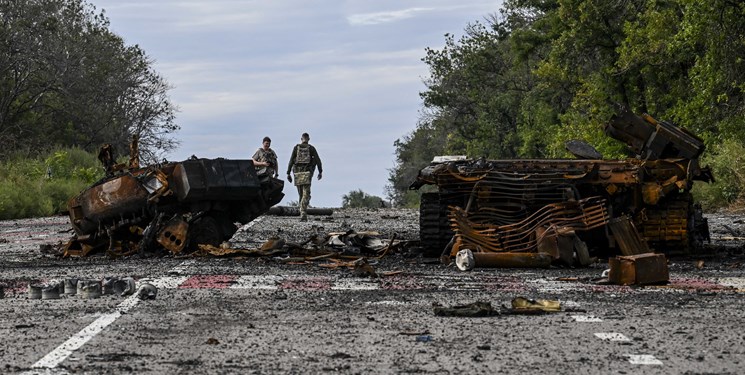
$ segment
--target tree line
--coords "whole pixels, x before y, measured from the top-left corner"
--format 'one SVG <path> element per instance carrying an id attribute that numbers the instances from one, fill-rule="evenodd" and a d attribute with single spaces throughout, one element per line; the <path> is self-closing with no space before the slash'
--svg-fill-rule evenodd
<path id="1" fill-rule="evenodd" d="M 417 194 L 407 189 L 419 170 L 430 162 L 433 156 L 445 154 L 493 158 L 546 158 L 569 157 L 563 143 L 572 139 L 586 140 L 608 158 L 621 158 L 629 156 L 622 144 L 604 135 L 603 126 L 620 106 L 661 119 L 669 120 L 703 138 L 707 146 L 704 163 L 711 164 L 719 181 L 701 193 L 711 206 L 741 202 L 745 169 L 739 161 L 745 151 L 745 1 L 724 0 L 506 0 L 501 11 L 466 26 L 460 39 L 446 33 L 442 49 L 428 48 L 422 60 L 430 68 L 425 91 L 421 92 L 423 107 L 416 129 L 394 142 L 396 162 L 389 175 L 388 196 L 396 205 L 413 206 L 418 202 Z"/>
<path id="2" fill-rule="evenodd" d="M 178 145 L 173 135 L 179 128 L 173 119 L 176 109 L 168 98 L 169 83 L 152 68 L 153 62 L 139 46 L 125 44 L 122 38 L 109 30 L 109 20 L 92 5 L 83 0 L 0 0 L 0 145 L 0 160 L 19 155 L 30 157 L 59 148 L 74 147 L 93 152 L 104 143 L 111 143 L 120 154 L 125 154 L 131 137 L 138 136 L 143 161 L 154 161 Z"/>

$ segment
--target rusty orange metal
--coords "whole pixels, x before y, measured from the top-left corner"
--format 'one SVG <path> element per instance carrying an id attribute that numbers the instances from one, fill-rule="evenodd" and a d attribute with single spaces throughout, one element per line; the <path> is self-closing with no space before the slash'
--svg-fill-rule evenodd
<path id="1" fill-rule="evenodd" d="M 461 248 L 467 248 L 478 249 L 484 252 L 537 252 L 538 244 L 546 237 L 557 236 L 563 233 L 574 231 L 585 231 L 603 226 L 607 223 L 609 216 L 604 199 L 597 197 L 591 197 L 582 200 L 548 204 L 525 219 L 514 224 L 496 225 L 488 212 L 481 212 L 478 222 L 471 220 L 466 212 L 459 207 L 451 207 L 450 221 L 452 229 L 455 233 L 455 241 L 450 255 L 454 257 Z"/>
<path id="2" fill-rule="evenodd" d="M 175 217 L 167 222 L 163 228 L 158 234 L 157 241 L 160 244 L 166 249 L 176 254 L 180 253 L 184 248 L 187 242 L 187 237 L 189 226 L 187 222 L 179 217 Z"/>
<path id="3" fill-rule="evenodd" d="M 661 284 L 669 282 L 669 274 L 666 257 L 662 254 L 647 253 L 629 256 L 620 256 L 609 259 L 610 270 L 609 275 L 609 282 L 620 285 L 638 285 Z"/>

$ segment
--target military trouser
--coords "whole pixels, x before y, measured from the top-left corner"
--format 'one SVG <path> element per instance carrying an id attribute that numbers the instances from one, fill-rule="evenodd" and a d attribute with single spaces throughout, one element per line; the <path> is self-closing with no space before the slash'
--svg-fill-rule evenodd
<path id="1" fill-rule="evenodd" d="M 296 186 L 298 191 L 300 211 L 301 217 L 307 217 L 307 210 L 311 196 L 311 187 L 310 183 L 305 185 L 300 185 Z"/>

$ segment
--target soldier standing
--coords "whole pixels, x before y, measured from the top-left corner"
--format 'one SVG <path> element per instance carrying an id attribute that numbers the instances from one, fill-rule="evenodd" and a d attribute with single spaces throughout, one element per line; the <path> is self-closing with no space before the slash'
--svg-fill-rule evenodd
<path id="1" fill-rule="evenodd" d="M 252 159 L 258 162 L 264 162 L 268 165 L 255 164 L 258 166 L 262 166 L 264 168 L 257 168 L 258 174 L 265 175 L 277 178 L 278 176 L 278 158 L 276 152 L 270 148 L 271 140 L 268 136 L 263 138 L 262 145 L 253 155 Z"/>
<path id="2" fill-rule="evenodd" d="M 309 137 L 308 133 L 303 133 L 301 137 L 301 143 L 297 144 L 292 151 L 287 170 L 287 180 L 293 183 L 293 178 L 290 174 L 291 170 L 294 174 L 294 183 L 298 191 L 301 217 L 300 221 L 307 221 L 307 208 L 309 204 L 311 196 L 311 181 L 316 167 L 318 167 L 318 180 L 322 180 L 322 164 L 315 147 L 309 144 Z"/>

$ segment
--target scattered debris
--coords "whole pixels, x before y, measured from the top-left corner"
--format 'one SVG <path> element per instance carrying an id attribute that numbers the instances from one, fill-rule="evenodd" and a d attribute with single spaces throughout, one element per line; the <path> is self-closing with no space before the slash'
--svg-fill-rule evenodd
<path id="1" fill-rule="evenodd" d="M 629 256 L 619 256 L 609 259 L 610 271 L 608 276 L 611 283 L 619 285 L 639 285 L 664 284 L 669 281 L 669 274 L 666 257 L 662 254 L 649 253 Z"/>
<path id="2" fill-rule="evenodd" d="M 41 290 L 42 296 L 41 298 L 44 300 L 59 299 L 60 297 L 60 282 L 51 282 L 42 286 Z"/>
<path id="3" fill-rule="evenodd" d="M 499 311 L 492 309 L 491 303 L 478 301 L 473 303 L 462 305 L 458 305 L 450 307 L 434 306 L 434 312 L 436 316 L 453 317 L 484 317 L 488 316 L 499 315 Z"/>
<path id="4" fill-rule="evenodd" d="M 102 293 L 101 282 L 97 280 L 79 280 L 77 286 L 77 295 L 78 295 L 85 299 L 92 299 L 101 297 Z"/>
<path id="5" fill-rule="evenodd" d="M 42 254 L 50 254 L 54 255 L 58 254 L 58 251 L 53 244 L 45 243 L 46 244 L 41 244 L 39 245 L 39 249 Z"/>
<path id="6" fill-rule="evenodd" d="M 538 312 L 557 312 L 561 311 L 561 304 L 559 301 L 551 300 L 544 300 L 540 299 L 536 300 L 522 297 L 517 297 L 512 300 L 511 305 L 512 307 L 510 312 L 518 314 L 524 313 L 525 314 L 530 314 Z"/>
<path id="7" fill-rule="evenodd" d="M 267 240 L 258 250 L 266 252 L 272 250 L 282 249 L 285 245 L 286 243 L 284 239 L 276 237 L 274 237 Z"/>
<path id="8" fill-rule="evenodd" d="M 434 312 L 436 316 L 457 317 L 477 317 L 494 316 L 504 314 L 511 314 L 530 315 L 561 311 L 561 302 L 553 300 L 531 299 L 523 297 L 517 297 L 512 300 L 510 308 L 503 307 L 501 311 L 493 308 L 491 303 L 478 301 L 473 303 L 448 307 L 443 307 L 439 305 L 434 306 Z"/>
<path id="9" fill-rule="evenodd" d="M 127 278 L 117 279 L 113 282 L 112 289 L 113 293 L 122 296 L 126 296 L 134 294 L 136 290 L 136 284 L 135 280 L 131 277 L 125 277 Z"/>
<path id="10" fill-rule="evenodd" d="M 138 292 L 138 298 L 142 300 L 153 300 L 156 298 L 158 290 L 155 286 L 149 283 L 143 283 L 140 288 Z"/>
<path id="11" fill-rule="evenodd" d="M 67 295 L 76 295 L 77 293 L 77 287 L 78 279 L 74 278 L 63 279 L 63 286 L 64 294 Z"/>
<path id="12" fill-rule="evenodd" d="M 473 252 L 469 249 L 459 250 L 456 256 L 456 264 L 459 269 L 463 271 L 468 271 L 474 268 L 549 268 L 553 259 L 549 254 L 541 253 L 514 253 L 510 252 L 504 253 L 480 252 Z"/>
<path id="13" fill-rule="evenodd" d="M 41 299 L 42 297 L 42 285 L 36 284 L 29 284 L 28 287 L 28 295 L 29 299 Z"/>
<path id="14" fill-rule="evenodd" d="M 649 253 L 651 252 L 644 238 L 640 235 L 635 226 L 628 216 L 624 215 L 610 220 L 608 225 L 612 232 L 613 236 L 619 247 L 622 254 L 626 256 Z"/>
<path id="15" fill-rule="evenodd" d="M 396 240 L 396 235 L 389 239 L 384 239 L 376 232 L 357 232 L 350 230 L 342 233 L 335 232 L 322 236 L 313 233 L 305 242 L 297 244 L 285 241 L 282 237 L 275 236 L 266 241 L 257 249 L 232 249 L 228 247 L 217 247 L 210 245 L 199 245 L 199 251 L 194 255 L 203 256 L 227 257 L 232 256 L 271 257 L 276 261 L 286 264 L 303 265 L 311 264 L 315 262 L 319 267 L 335 269 L 340 268 L 351 268 L 354 276 L 364 277 L 395 276 L 404 271 L 387 271 L 379 274 L 375 269 L 371 259 L 379 259 L 403 248 L 409 242 Z"/>
<path id="16" fill-rule="evenodd" d="M 114 294 L 113 285 L 114 283 L 117 279 L 113 277 L 104 277 L 104 278 L 101 282 L 101 287 L 102 295 L 105 295 Z"/>
<path id="17" fill-rule="evenodd" d="M 368 262 L 366 258 L 362 258 L 354 262 L 354 276 L 358 277 L 362 277 L 377 278 L 378 276 L 375 271 L 375 270 Z"/>

